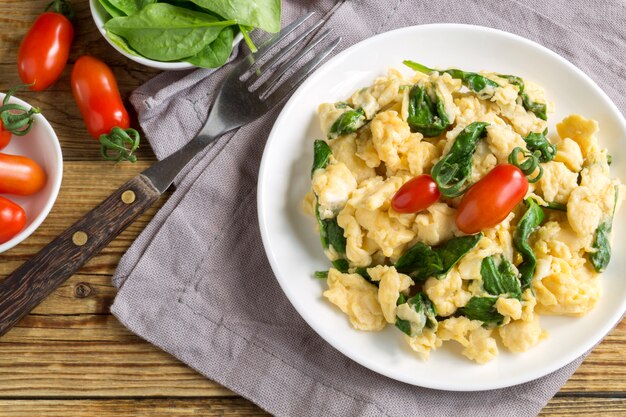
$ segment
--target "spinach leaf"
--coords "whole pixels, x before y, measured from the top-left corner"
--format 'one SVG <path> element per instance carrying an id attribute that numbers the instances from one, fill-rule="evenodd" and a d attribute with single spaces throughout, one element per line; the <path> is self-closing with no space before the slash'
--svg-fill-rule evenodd
<path id="1" fill-rule="evenodd" d="M 504 318 L 500 313 L 498 313 L 495 305 L 497 301 L 498 297 L 472 297 L 466 305 L 459 309 L 459 313 L 464 316 L 465 316 L 471 320 L 479 320 L 488 325 L 497 325 L 501 324 Z"/>
<path id="2" fill-rule="evenodd" d="M 513 238 L 513 243 L 516 249 L 522 256 L 523 262 L 517 267 L 520 274 L 520 279 L 522 287 L 522 291 L 530 287 L 536 266 L 536 257 L 528 241 L 531 235 L 540 225 L 544 218 L 544 210 L 531 198 L 524 200 L 528 208 L 517 225 Z"/>
<path id="3" fill-rule="evenodd" d="M 314 140 L 314 159 L 311 171 L 311 176 L 317 170 L 326 168 L 329 162 L 329 159 L 332 154 L 332 150 L 326 142 L 322 140 Z"/>
<path id="4" fill-rule="evenodd" d="M 126 15 L 129 16 L 138 12 L 146 6 L 146 5 L 156 3 L 157 0 L 106 0 L 117 9 L 121 11 Z"/>
<path id="5" fill-rule="evenodd" d="M 316 219 L 319 227 L 320 239 L 324 249 L 331 247 L 340 255 L 345 255 L 346 247 L 346 240 L 343 229 L 338 225 L 336 217 L 331 219 L 322 219 L 319 214 L 319 205 L 316 201 L 315 211 Z"/>
<path id="6" fill-rule="evenodd" d="M 526 146 L 529 151 L 533 153 L 537 152 L 539 162 L 544 163 L 548 162 L 554 159 L 557 153 L 557 149 L 556 145 L 550 143 L 543 133 L 539 133 L 531 132 L 524 138 L 523 138 L 526 143 Z"/>
<path id="7" fill-rule="evenodd" d="M 338 259 L 331 262 L 334 268 L 343 273 L 347 273 L 349 269 L 349 264 L 347 260 L 345 259 Z"/>
<path id="8" fill-rule="evenodd" d="M 396 263 L 395 266 L 398 271 L 409 275 L 417 281 L 421 281 L 425 280 L 431 276 L 439 275 L 444 270 L 441 258 L 430 246 L 422 242 L 418 242 L 400 257 Z"/>
<path id="9" fill-rule="evenodd" d="M 517 76 L 511 75 L 498 74 L 499 77 L 506 79 L 512 84 L 517 86 L 519 91 L 518 94 L 519 97 L 525 110 L 530 111 L 536 115 L 539 118 L 543 120 L 547 120 L 547 108 L 545 103 L 533 102 L 529 97 L 525 91 L 525 86 L 524 82 L 522 78 Z"/>
<path id="10" fill-rule="evenodd" d="M 152 59 L 162 61 L 172 61 L 187 58 L 198 54 L 208 45 L 216 39 L 224 27 L 234 25 L 234 21 L 220 21 L 212 15 L 193 11 L 163 3 L 156 3 L 148 5 L 136 14 L 126 17 L 117 17 L 110 20 L 104 25 L 107 32 L 115 34 L 125 39 L 129 46 L 143 56 Z"/>
<path id="11" fill-rule="evenodd" d="M 346 245 L 346 240 L 343 229 L 338 225 L 336 217 L 331 219 L 321 219 L 319 211 L 319 205 L 316 195 L 315 215 L 319 228 L 320 238 L 323 248 L 327 249 L 332 246 L 337 253 L 341 255 L 345 255 Z M 321 140 L 314 141 L 314 160 L 312 168 L 312 173 L 317 169 L 326 167 L 332 152 L 328 144 Z M 333 263 L 337 269 L 341 270 L 341 268 Z M 347 271 L 347 267 L 344 269 Z"/>
<path id="12" fill-rule="evenodd" d="M 357 267 L 354 273 L 356 273 L 363 277 L 363 278 L 371 284 L 377 287 L 379 287 L 380 282 L 378 281 L 373 280 L 367 271 L 367 268 L 361 267 Z M 403 297 L 402 293 L 400 296 Z"/>
<path id="13" fill-rule="evenodd" d="M 477 234 L 457 237 L 455 237 L 435 247 L 434 249 L 441 259 L 443 268 L 439 275 L 445 276 L 460 259 L 472 249 L 476 246 L 483 236 L 482 232 Z"/>
<path id="14" fill-rule="evenodd" d="M 472 72 L 467 72 L 457 69 L 445 69 L 447 70 L 432 69 L 411 60 L 406 60 L 402 62 L 411 69 L 427 74 L 436 71 L 440 73 L 447 73 L 453 78 L 461 80 L 464 86 L 477 93 L 479 93 L 488 87 L 493 88 L 499 87 L 498 83 L 480 74 Z M 485 98 L 489 98 L 494 94 L 490 94 Z"/>
<path id="15" fill-rule="evenodd" d="M 567 212 L 567 207 L 565 204 L 554 202 L 548 202 L 546 208 L 553 210 L 565 212 Z"/>
<path id="16" fill-rule="evenodd" d="M 526 93 L 522 93 L 518 95 L 522 98 L 522 104 L 525 109 L 535 114 L 539 118 L 547 122 L 547 107 L 545 103 L 536 102 L 532 101 Z"/>
<path id="17" fill-rule="evenodd" d="M 274 33 L 280 31 L 281 7 L 281 0 L 190 0 L 199 6 L 211 11 L 226 19 L 236 20 L 238 24 L 248 26 L 259 28 L 267 32 Z"/>
<path id="18" fill-rule="evenodd" d="M 603 272 L 609 264 L 611 257 L 611 246 L 609 238 L 612 230 L 612 223 L 619 194 L 619 188 L 615 186 L 615 197 L 612 217 L 602 222 L 596 229 L 592 246 L 596 251 L 588 254 L 589 259 L 594 268 L 598 272 Z"/>
<path id="19" fill-rule="evenodd" d="M 421 292 L 406 300 L 403 294 L 400 295 L 397 304 L 399 306 L 406 304 L 409 309 L 409 313 L 403 316 L 408 317 L 410 315 L 411 319 L 397 317 L 395 326 L 404 333 L 411 337 L 417 336 L 422 333 L 424 327 L 428 327 L 436 331 L 438 324 L 436 318 L 436 309 L 425 293 Z"/>
<path id="20" fill-rule="evenodd" d="M 364 109 L 359 108 L 354 110 L 349 110 L 341 114 L 332 125 L 328 133 L 328 139 L 334 139 L 345 134 L 354 132 L 365 124 L 366 120 Z"/>
<path id="21" fill-rule="evenodd" d="M 443 99 L 437 94 L 435 94 L 436 99 L 434 103 L 426 89 L 416 84 L 409 93 L 408 115 L 407 120 L 412 132 L 417 132 L 421 133 L 426 137 L 432 137 L 439 136 L 450 126 L 450 122 L 444 106 Z"/>
<path id="22" fill-rule="evenodd" d="M 594 268 L 598 272 L 603 272 L 609 264 L 611 257 L 611 248 L 609 238 L 612 228 L 612 220 L 608 220 L 601 223 L 596 230 L 592 246 L 596 251 L 589 254 L 589 259 Z"/>
<path id="23" fill-rule="evenodd" d="M 417 281 L 423 281 L 432 276 L 439 278 L 445 277 L 455 264 L 468 252 L 475 247 L 483 235 L 481 233 L 474 235 L 455 237 L 433 248 L 420 241 L 412 247 L 399 258 L 395 265 L 396 268 L 399 272 L 407 274 Z"/>
<path id="24" fill-rule="evenodd" d="M 461 195 L 468 189 L 464 186 L 469 179 L 472 168 L 472 157 L 474 153 L 479 139 L 483 138 L 486 134 L 486 128 L 489 123 L 481 122 L 473 122 L 462 130 L 457 136 L 449 152 L 443 157 L 439 161 L 432 169 L 431 174 L 437 184 L 441 194 L 447 197 L 455 197 Z"/>
<path id="25" fill-rule="evenodd" d="M 496 266 L 494 256 L 490 256 L 482 260 L 480 272 L 483 280 L 483 285 L 484 289 L 488 294 L 496 296 L 503 295 L 514 298 L 521 299 L 522 294 L 520 281 L 510 262 L 503 258 L 499 265 Z"/>
<path id="26" fill-rule="evenodd" d="M 111 17 L 118 17 L 125 16 L 124 12 L 113 5 L 110 0 L 99 0 L 100 4 Z"/>
<path id="27" fill-rule="evenodd" d="M 345 254 L 346 248 L 346 240 L 343 229 L 338 225 L 336 218 L 331 219 L 327 219 L 323 220 L 325 226 L 327 242 L 329 247 L 333 247 L 335 251 L 339 254 Z"/>
<path id="28" fill-rule="evenodd" d="M 123 50 L 133 55 L 140 55 L 135 51 L 130 48 L 130 47 L 123 38 L 111 32 L 108 32 L 107 35 L 108 39 L 111 41 Z"/>
<path id="29" fill-rule="evenodd" d="M 197 54 L 191 57 L 186 58 L 185 60 L 190 63 L 197 66 L 207 68 L 216 68 L 225 64 L 228 60 L 232 52 L 233 44 L 234 32 L 232 27 L 225 27 L 219 34 L 217 38 Z"/>

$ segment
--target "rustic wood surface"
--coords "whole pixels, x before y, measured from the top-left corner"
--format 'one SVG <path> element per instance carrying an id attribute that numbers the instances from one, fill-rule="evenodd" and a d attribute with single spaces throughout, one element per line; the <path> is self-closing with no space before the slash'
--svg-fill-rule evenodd
<path id="1" fill-rule="evenodd" d="M 167 198 L 167 194 L 99 254 L 0 340 L 0 417 L 68 416 L 263 416 L 268 415 L 254 405 L 215 383 L 206 379 L 173 358 L 143 341 L 122 327 L 108 311 L 116 293 L 109 280 L 121 256 Z M 106 61 L 116 74 L 123 97 L 158 72 L 130 62 L 111 48 L 101 37 L 91 19 L 87 0 L 72 0 L 76 10 L 76 36 L 68 66 L 60 80 L 45 92 L 23 92 L 18 95 L 33 105 L 40 106 L 59 136 L 65 159 L 63 185 L 58 199 L 50 215 L 39 229 L 22 244 L 0 256 L 0 279 L 8 275 L 50 241 L 125 182 L 150 164 L 155 158 L 145 143 L 140 147 L 138 164 L 113 164 L 101 161 L 96 143 L 88 135 L 71 95 L 69 77 L 73 62 L 82 54 L 89 53 Z M 542 412 L 541 416 L 626 416 L 626 321 L 620 324 L 593 352 L 570 380 Z M 0 92 L 20 82 L 16 69 L 16 57 L 20 39 L 49 0 L 0 0 Z"/>

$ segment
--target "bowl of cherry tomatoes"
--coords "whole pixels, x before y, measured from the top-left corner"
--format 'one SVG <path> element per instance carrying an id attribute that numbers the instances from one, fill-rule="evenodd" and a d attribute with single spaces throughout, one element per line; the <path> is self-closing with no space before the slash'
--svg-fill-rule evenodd
<path id="1" fill-rule="evenodd" d="M 5 100 L 6 94 L 0 93 L 0 98 L 3 108 L 16 108 L 8 112 L 17 117 L 0 120 L 0 253 L 8 250 L 21 242 L 33 233 L 46 218 L 55 202 L 61 185 L 63 166 L 62 151 L 57 137 L 51 126 L 45 118 L 24 101 L 12 96 Z M 19 112 L 32 111 L 30 123 L 20 127 Z M 19 125 L 14 130 L 17 134 L 6 128 L 7 122 Z"/>

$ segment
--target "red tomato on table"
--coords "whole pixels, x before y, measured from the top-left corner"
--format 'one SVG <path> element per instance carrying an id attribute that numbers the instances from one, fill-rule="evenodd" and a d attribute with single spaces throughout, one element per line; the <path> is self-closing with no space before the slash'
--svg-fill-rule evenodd
<path id="1" fill-rule="evenodd" d="M 89 132 L 91 136 L 97 139 L 103 134 L 108 134 L 114 126 L 123 129 L 130 128 L 130 119 L 122 101 L 114 75 L 109 67 L 103 62 L 91 56 L 82 56 L 76 61 L 71 76 L 71 84 L 74 97 Z"/>
<path id="2" fill-rule="evenodd" d="M 528 190 L 529 184 L 523 172 L 512 164 L 503 164 L 497 166 L 470 188 L 464 195 L 458 208 L 456 218 L 456 224 L 461 231 L 468 234 L 473 234 L 494 226 L 503 221 L 514 208 L 522 201 Z"/>
<path id="3" fill-rule="evenodd" d="M 66 64 L 74 34 L 73 26 L 69 19 L 61 13 L 53 12 L 45 12 L 38 17 L 23 39 L 18 52 L 18 72 L 20 77 L 25 84 L 33 84 L 30 89 L 36 91 L 43 90 L 55 82 L 60 76 Z M 58 1 L 51 5 L 63 3 Z"/>

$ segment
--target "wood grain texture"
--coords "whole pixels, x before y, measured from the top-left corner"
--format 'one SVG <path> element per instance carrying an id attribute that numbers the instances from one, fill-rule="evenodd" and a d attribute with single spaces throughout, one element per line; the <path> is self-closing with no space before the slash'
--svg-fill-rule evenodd
<path id="1" fill-rule="evenodd" d="M 0 416 L 5 417 L 31 417 L 35 416 L 58 417 L 67 417 L 69 409 L 76 410 L 70 414 L 74 417 L 113 417 L 128 416 L 131 409 L 134 417 L 182 417 L 191 416 L 214 417 L 218 416 L 243 417 L 265 417 L 270 415 L 243 398 L 204 398 L 191 400 L 169 399 L 149 399 L 119 400 L 38 400 L 0 401 Z"/>
<path id="2" fill-rule="evenodd" d="M 146 176 L 139 174 L 122 185 L 104 200 L 18 268 L 0 283 L 0 337 L 7 332 L 59 286 L 82 267 L 85 262 L 96 254 L 140 215 L 153 205 L 161 194 Z"/>
<path id="3" fill-rule="evenodd" d="M 174 417 L 197 416 L 209 417 L 218 416 L 265 417 L 270 415 L 243 398 L 202 398 L 188 399 L 164 398 L 138 398 L 133 400 L 109 399 L 97 399 L 75 400 L 70 399 L 6 400 L 0 399 L 0 407 L 3 417 L 31 417 L 35 415 L 51 417 L 68 417 L 68 410 L 75 410 L 70 414 L 74 417 L 117 417 L 128 414 L 130 409 L 134 417 Z M 539 417 L 563 417 L 590 416 L 621 417 L 626 415 L 626 399 L 620 398 L 599 398 L 555 397 L 539 415 Z"/>
<path id="4" fill-rule="evenodd" d="M 116 293 L 109 280 L 120 258 L 166 199 L 167 195 L 137 220 L 23 320 L 17 327 L 0 339 L 0 417 L 147 416 L 267 416 L 259 408 L 217 384 L 204 378 L 172 357 L 127 331 L 108 311 Z M 55 129 L 61 142 L 65 160 L 63 185 L 57 201 L 48 218 L 34 234 L 21 244 L 0 256 L 0 281 L 126 181 L 150 165 L 154 157 L 144 140 L 139 152 L 138 164 L 113 164 L 101 161 L 97 143 L 89 137 L 73 100 L 69 86 L 69 76 L 74 62 L 81 55 L 87 53 L 101 58 L 111 66 L 126 100 L 132 90 L 155 75 L 157 71 L 137 65 L 114 51 L 101 37 L 91 20 L 87 0 L 71 0 L 77 12 L 76 35 L 68 65 L 59 81 L 44 92 L 21 92 L 18 96 L 41 108 Z M 592 416 L 626 416 L 626 322 L 622 322 L 592 353 L 559 393 L 541 413 L 541 417 Z M 15 61 L 20 40 L 33 21 L 50 0 L 0 0 L 0 92 L 19 82 Z"/>

